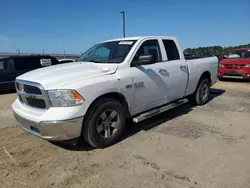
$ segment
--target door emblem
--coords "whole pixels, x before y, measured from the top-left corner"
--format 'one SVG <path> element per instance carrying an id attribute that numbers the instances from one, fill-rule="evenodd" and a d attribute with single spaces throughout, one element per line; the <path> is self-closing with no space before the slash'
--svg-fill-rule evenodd
<path id="1" fill-rule="evenodd" d="M 141 88 L 145 87 L 144 84 L 144 82 L 136 82 L 138 83 L 134 83 L 134 87 L 137 88 Z"/>
<path id="2" fill-rule="evenodd" d="M 144 82 L 136 82 L 138 83 L 134 83 L 132 86 L 132 84 L 126 85 L 126 88 L 129 89 L 133 87 L 136 88 L 141 88 L 145 87 Z"/>

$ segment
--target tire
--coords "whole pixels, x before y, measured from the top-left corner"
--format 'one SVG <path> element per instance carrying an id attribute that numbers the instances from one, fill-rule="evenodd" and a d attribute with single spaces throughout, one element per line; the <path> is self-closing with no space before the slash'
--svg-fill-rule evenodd
<path id="1" fill-rule="evenodd" d="M 91 145 L 96 148 L 104 148 L 112 145 L 119 141 L 124 131 L 126 124 L 126 112 L 124 108 L 121 103 L 111 98 L 103 98 L 96 102 L 87 113 L 83 125 L 83 130 L 82 134 L 87 142 Z"/>
<path id="2" fill-rule="evenodd" d="M 209 88 L 210 90 L 210 83 L 208 78 L 201 78 L 196 89 L 194 93 L 188 97 L 189 100 L 191 104 L 198 105 L 203 105 L 207 103 L 209 99 L 210 93 Z"/>

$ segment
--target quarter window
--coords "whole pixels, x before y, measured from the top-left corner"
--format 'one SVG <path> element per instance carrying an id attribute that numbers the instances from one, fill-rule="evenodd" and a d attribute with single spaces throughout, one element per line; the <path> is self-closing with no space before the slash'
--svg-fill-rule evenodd
<path id="1" fill-rule="evenodd" d="M 173 60 L 177 60 L 181 58 L 180 57 L 179 52 L 175 43 L 173 40 L 163 40 L 163 42 L 167 55 L 169 61 Z"/>

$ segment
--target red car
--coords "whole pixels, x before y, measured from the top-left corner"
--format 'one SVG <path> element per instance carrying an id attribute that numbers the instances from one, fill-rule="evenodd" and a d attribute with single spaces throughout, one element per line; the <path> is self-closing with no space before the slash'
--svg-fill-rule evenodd
<path id="1" fill-rule="evenodd" d="M 218 71 L 218 78 L 227 78 L 246 79 L 250 79 L 250 48 L 243 48 L 239 49 L 235 49 L 230 52 L 229 55 L 225 56 L 224 57 L 222 61 L 220 61 Z"/>

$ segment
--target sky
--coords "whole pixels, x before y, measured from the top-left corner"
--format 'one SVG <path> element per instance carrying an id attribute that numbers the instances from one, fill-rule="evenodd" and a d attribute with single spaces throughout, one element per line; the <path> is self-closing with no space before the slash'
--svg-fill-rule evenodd
<path id="1" fill-rule="evenodd" d="M 230 46 L 250 43 L 250 0 L 148 0 L 52 0 L 35 1 L 33 0 L 0 0 L 0 52 L 16 52 L 19 47 L 20 52 L 43 53 L 63 53 L 64 49 L 68 53 L 81 53 L 96 43 L 110 39 L 122 37 L 122 19 L 121 10 L 125 10 L 126 24 L 126 36 L 143 36 L 147 35 L 176 36 L 183 49 L 190 47 L 209 46 L 213 45 Z"/>

